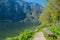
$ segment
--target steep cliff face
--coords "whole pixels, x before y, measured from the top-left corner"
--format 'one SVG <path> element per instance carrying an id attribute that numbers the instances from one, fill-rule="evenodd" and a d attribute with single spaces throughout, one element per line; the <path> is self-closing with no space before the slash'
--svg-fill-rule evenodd
<path id="1" fill-rule="evenodd" d="M 42 12 L 43 7 L 41 5 L 33 3 L 29 3 L 21 0 L 0 0 L 0 21 L 4 21 L 15 22 L 24 22 L 28 21 L 28 22 L 32 21 L 36 21 L 38 19 L 40 12 Z"/>

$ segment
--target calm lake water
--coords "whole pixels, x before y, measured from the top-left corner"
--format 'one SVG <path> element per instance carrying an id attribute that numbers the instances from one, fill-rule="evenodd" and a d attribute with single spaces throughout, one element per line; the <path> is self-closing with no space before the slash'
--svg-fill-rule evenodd
<path id="1" fill-rule="evenodd" d="M 14 23 L 8 22 L 0 22 L 0 40 L 4 40 L 6 37 L 13 37 L 19 35 L 20 33 L 21 32 L 25 29 L 35 29 L 36 25 L 37 27 L 37 23 L 35 24 L 28 23 L 24 23 L 12 22 Z"/>

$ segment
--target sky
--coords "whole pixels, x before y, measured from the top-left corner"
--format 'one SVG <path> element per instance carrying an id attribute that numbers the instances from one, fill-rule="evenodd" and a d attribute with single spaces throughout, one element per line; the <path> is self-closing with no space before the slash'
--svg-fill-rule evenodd
<path id="1" fill-rule="evenodd" d="M 47 2 L 46 0 L 23 0 L 29 2 L 34 2 L 39 4 L 43 6 L 45 6 Z"/>

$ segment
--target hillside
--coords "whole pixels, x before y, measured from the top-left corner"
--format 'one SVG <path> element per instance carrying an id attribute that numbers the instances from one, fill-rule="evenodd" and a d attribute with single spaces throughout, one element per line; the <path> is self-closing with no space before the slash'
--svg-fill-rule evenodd
<path id="1" fill-rule="evenodd" d="M 39 15 L 42 11 L 43 8 L 42 5 L 34 3 L 30 2 L 32 3 L 25 2 L 27 1 L 19 0 L 0 0 L 0 40 L 5 40 L 6 37 L 13 37 L 17 35 L 21 32 L 26 29 L 34 29 L 35 27 L 36 26 L 40 24 L 38 21 L 39 17 Z"/>
<path id="2" fill-rule="evenodd" d="M 30 21 L 34 21 L 32 20 L 36 21 L 39 17 L 39 15 L 42 11 L 43 7 L 41 5 L 34 3 L 29 3 L 22 0 L 0 0 L 0 21 L 5 21 L 12 22 L 16 22 L 25 21 L 23 22 Z M 39 10 L 39 11 L 38 12 L 38 10 Z"/>
<path id="3" fill-rule="evenodd" d="M 35 30 L 24 30 L 25 31 L 20 34 L 20 36 L 12 37 L 12 38 L 6 38 L 6 40 L 33 40 L 34 37 L 34 40 L 39 39 L 40 40 L 41 38 L 45 38 L 45 40 L 60 40 L 60 0 L 48 0 L 47 4 L 46 4 L 46 7 L 44 8 L 43 12 L 40 14 L 39 20 L 41 23 L 40 25 L 36 26 L 36 29 Z M 43 35 L 43 34 L 45 34 Z M 42 36 L 43 36 L 43 37 Z M 42 40 L 43 40 L 43 39 Z"/>

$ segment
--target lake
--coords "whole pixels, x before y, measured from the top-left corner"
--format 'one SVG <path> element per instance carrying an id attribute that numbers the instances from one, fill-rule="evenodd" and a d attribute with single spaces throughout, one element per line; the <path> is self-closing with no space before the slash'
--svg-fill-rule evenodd
<path id="1" fill-rule="evenodd" d="M 20 33 L 21 32 L 25 29 L 35 29 L 35 27 L 39 24 L 37 23 L 30 23 L 18 22 L 0 22 L 0 40 L 3 40 L 7 37 L 11 37 L 18 36 Z"/>

